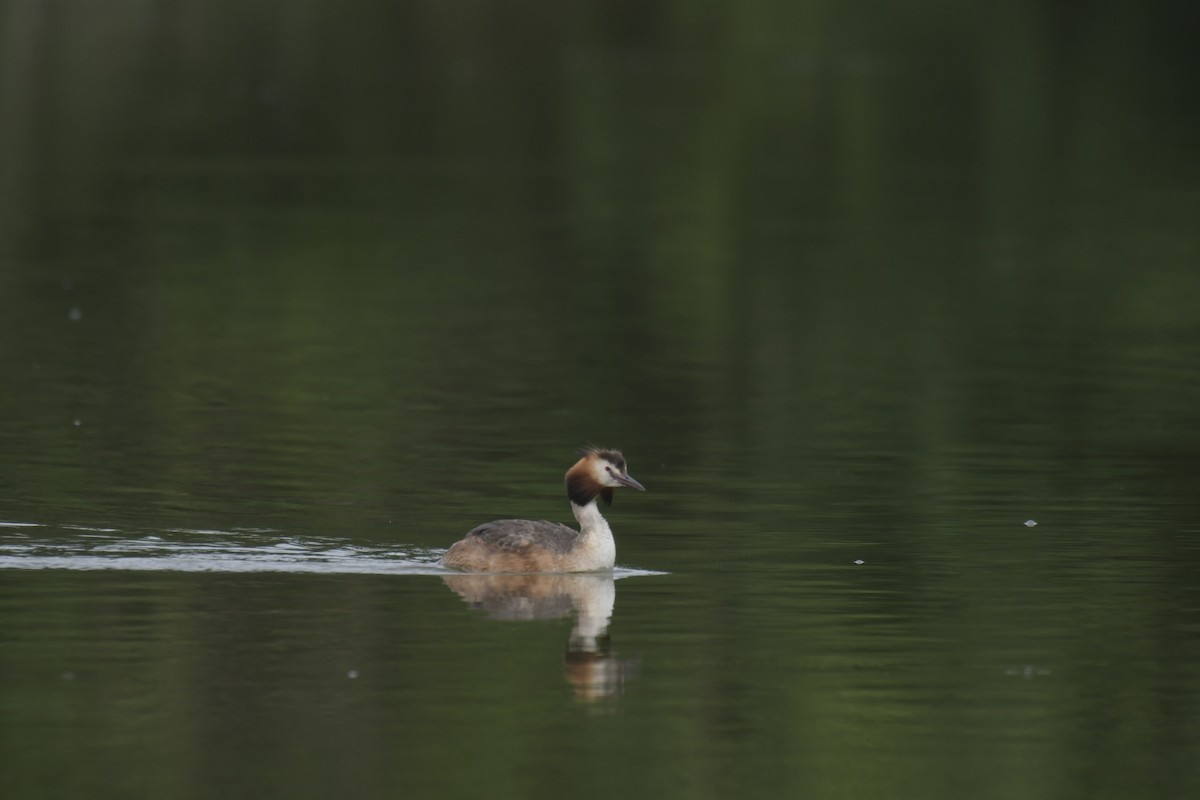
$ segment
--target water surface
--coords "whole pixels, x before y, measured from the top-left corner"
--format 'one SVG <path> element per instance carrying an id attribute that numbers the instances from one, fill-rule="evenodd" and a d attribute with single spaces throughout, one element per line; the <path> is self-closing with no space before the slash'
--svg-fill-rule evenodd
<path id="1" fill-rule="evenodd" d="M 122 4 L 120 8 L 14 1 L 0 7 L 0 758 L 6 797 L 668 797 L 1179 798 L 1200 793 L 1200 372 L 1200 207 L 1193 28 L 1180 8 L 1018 6 L 971 12 L 918 2 L 898 11 L 873 4 L 504 8 L 485 3 Z M 570 520 L 561 477 L 585 442 L 622 448 L 647 494 L 619 494 L 609 511 L 622 568 L 614 577 L 478 580 L 445 574 L 435 561 L 465 530 L 495 517 Z"/>

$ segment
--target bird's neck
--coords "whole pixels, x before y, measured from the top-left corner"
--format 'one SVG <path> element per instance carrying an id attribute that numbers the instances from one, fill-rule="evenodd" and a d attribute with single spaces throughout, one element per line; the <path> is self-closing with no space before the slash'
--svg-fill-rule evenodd
<path id="1" fill-rule="evenodd" d="M 610 570 L 614 567 L 616 550 L 614 538 L 608 524 L 599 511 L 598 504 L 594 500 L 581 506 L 572 502 L 572 510 L 580 526 L 580 535 L 577 547 L 582 556 L 580 569 L 585 571 L 602 570 Z"/>
<path id="2" fill-rule="evenodd" d="M 597 502 L 594 500 L 581 506 L 571 501 L 572 511 L 580 526 L 581 534 L 586 536 L 590 535 L 611 536 L 611 530 L 607 522 L 600 512 Z"/>

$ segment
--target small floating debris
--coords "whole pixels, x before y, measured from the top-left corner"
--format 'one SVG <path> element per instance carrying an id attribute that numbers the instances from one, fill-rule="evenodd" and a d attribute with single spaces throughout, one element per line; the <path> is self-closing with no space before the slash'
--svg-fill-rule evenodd
<path id="1" fill-rule="evenodd" d="M 1032 519 L 1028 519 L 1023 524 L 1027 527 L 1031 527 L 1029 528 L 1035 527 L 1038 523 Z"/>
<path id="2" fill-rule="evenodd" d="M 347 673 L 347 679 L 356 679 L 360 676 L 358 670 L 351 669 Z"/>
<path id="3" fill-rule="evenodd" d="M 75 418 L 73 421 L 73 425 L 76 427 L 81 427 L 83 423 L 82 422 L 81 418 Z"/>
<path id="4" fill-rule="evenodd" d="M 1048 676 L 1052 674 L 1051 668 L 1028 664 L 1015 667 L 1011 667 L 1004 670 L 1004 675 L 1022 677 L 1027 680 L 1040 676 Z"/>
<path id="5" fill-rule="evenodd" d="M 861 559 L 856 559 L 853 563 L 856 565 L 863 565 L 865 562 Z"/>
<path id="6" fill-rule="evenodd" d="M 83 312 L 81 308 L 77 306 L 72 306 L 68 313 L 69 319 L 72 321 L 77 321 L 81 320 L 83 316 Z"/>

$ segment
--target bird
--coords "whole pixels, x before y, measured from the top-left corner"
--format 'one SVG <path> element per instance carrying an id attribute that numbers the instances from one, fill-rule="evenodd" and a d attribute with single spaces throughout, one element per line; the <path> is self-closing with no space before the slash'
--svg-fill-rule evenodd
<path id="1" fill-rule="evenodd" d="M 580 458 L 565 474 L 566 492 L 580 531 L 554 522 L 517 519 L 500 519 L 477 526 L 447 550 L 441 561 L 443 567 L 464 572 L 534 573 L 611 571 L 615 564 L 616 547 L 610 527 L 600 512 L 598 500 L 611 504 L 614 488 L 626 487 L 645 492 L 645 487 L 629 474 L 626 460 L 620 451 L 590 446 L 580 450 Z"/>

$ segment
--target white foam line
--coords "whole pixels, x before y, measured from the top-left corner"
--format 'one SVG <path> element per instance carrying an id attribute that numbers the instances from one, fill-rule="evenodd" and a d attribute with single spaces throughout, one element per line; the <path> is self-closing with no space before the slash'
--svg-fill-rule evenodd
<path id="1" fill-rule="evenodd" d="M 430 575 L 448 574 L 445 570 L 424 563 L 396 563 L 364 562 L 356 564 L 341 563 L 335 564 L 319 561 L 273 562 L 233 559 L 191 559 L 175 557 L 140 557 L 110 558 L 94 556 L 40 556 L 8 557 L 0 556 L 0 569 L 96 571 L 102 570 L 135 571 L 242 573 L 263 573 L 267 572 L 317 574 Z"/>
<path id="2" fill-rule="evenodd" d="M 240 557 L 236 554 L 214 557 L 160 556 L 110 557 L 91 555 L 48 556 L 28 555 L 16 556 L 0 555 L 0 569 L 97 571 L 104 570 L 183 572 L 246 573 L 412 575 L 439 576 L 461 574 L 438 566 L 436 562 L 416 561 L 382 561 L 375 558 L 333 562 L 320 559 L 270 560 Z M 635 577 L 660 576 L 668 573 L 617 567 L 613 574 L 614 580 Z"/>
<path id="3" fill-rule="evenodd" d="M 0 527 L 18 528 L 41 527 L 41 523 L 30 523 L 10 521 L 0 521 Z"/>
<path id="4" fill-rule="evenodd" d="M 49 570 L 122 570 L 180 572 L 275 572 L 321 574 L 430 575 L 460 574 L 440 567 L 439 560 L 445 551 L 440 549 L 368 546 L 356 546 L 343 539 L 326 538 L 320 539 L 291 538 L 273 542 L 240 543 L 238 535 L 214 530 L 172 529 L 176 532 L 197 533 L 227 537 L 219 540 L 170 542 L 155 536 L 121 538 L 117 529 L 61 526 L 83 532 L 73 541 L 33 541 L 23 534 L 12 534 L 21 540 L 19 547 L 12 539 L 0 544 L 0 569 Z M 613 579 L 667 574 L 618 566 L 613 573 Z M 0 522 L 0 527 L 19 528 L 42 527 L 39 523 Z"/>
<path id="5" fill-rule="evenodd" d="M 618 566 L 614 568 L 614 579 L 618 579 L 632 577 L 648 577 L 669 575 L 670 573 L 662 571 L 648 570 Z"/>
<path id="6" fill-rule="evenodd" d="M 198 529 L 176 528 L 167 528 L 167 532 L 188 534 L 207 535 L 236 536 L 236 531 L 226 531 L 214 529 Z"/>

